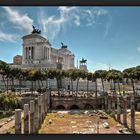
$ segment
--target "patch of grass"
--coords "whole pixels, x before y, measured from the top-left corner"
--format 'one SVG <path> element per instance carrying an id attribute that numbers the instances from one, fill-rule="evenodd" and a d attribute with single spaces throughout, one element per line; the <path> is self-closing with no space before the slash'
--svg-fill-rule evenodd
<path id="1" fill-rule="evenodd" d="M 136 134 L 140 134 L 140 131 L 137 131 Z"/>
<path id="2" fill-rule="evenodd" d="M 41 127 L 44 125 L 48 125 L 49 120 L 55 118 L 57 115 L 57 113 L 48 113 L 45 119 L 44 120 L 44 121 Z"/>
<path id="3" fill-rule="evenodd" d="M 119 123 L 113 118 L 111 117 L 109 118 L 113 125 L 117 125 Z"/>
<path id="4" fill-rule="evenodd" d="M 68 120 L 66 119 L 70 117 L 68 116 L 78 116 L 75 114 L 73 115 L 69 114 L 65 113 L 67 114 L 62 114 L 62 116 L 65 116 L 63 117 L 59 117 L 61 116 L 61 113 L 48 113 L 46 117 L 47 118 L 45 118 L 40 130 L 38 131 L 39 135 L 41 133 L 42 134 L 47 132 L 45 131 L 48 131 L 47 125 L 49 127 L 49 120 L 51 119 L 53 123 L 54 122 L 60 122 L 65 124 L 67 122 L 64 122 Z M 52 128 L 49 128 L 49 130 L 49 132 L 54 133 L 56 133 L 56 130 Z M 63 133 L 63 130 L 60 126 L 59 131 L 61 133 Z"/>

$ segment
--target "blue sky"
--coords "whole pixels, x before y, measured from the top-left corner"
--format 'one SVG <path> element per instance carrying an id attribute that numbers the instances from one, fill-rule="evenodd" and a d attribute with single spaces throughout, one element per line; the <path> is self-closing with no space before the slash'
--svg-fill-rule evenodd
<path id="1" fill-rule="evenodd" d="M 11 63 L 14 56 L 18 54 L 22 55 L 22 36 L 31 33 L 33 25 L 42 30 L 42 35 L 49 39 L 53 47 L 58 48 L 61 46 L 61 42 L 67 45 L 70 50 L 74 53 L 76 57 L 75 62 L 83 57 L 87 59 L 87 63 L 89 71 L 94 71 L 98 69 L 108 69 L 110 63 L 111 68 L 118 69 L 122 70 L 129 67 L 135 66 L 140 64 L 140 7 L 96 7 L 92 6 L 88 7 L 84 6 L 85 7 L 53 7 L 0 7 L 0 59 L 5 61 Z"/>

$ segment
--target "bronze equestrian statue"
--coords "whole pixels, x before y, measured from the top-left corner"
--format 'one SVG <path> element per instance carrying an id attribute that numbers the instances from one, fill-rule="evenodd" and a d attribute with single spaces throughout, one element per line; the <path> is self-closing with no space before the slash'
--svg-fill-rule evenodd
<path id="1" fill-rule="evenodd" d="M 34 33 L 41 34 L 41 30 L 34 28 L 36 27 L 32 25 L 33 30 L 32 33 L 33 34 Z"/>
<path id="2" fill-rule="evenodd" d="M 88 61 L 82 57 L 82 60 L 80 60 L 80 63 L 84 63 L 84 64 Z"/>

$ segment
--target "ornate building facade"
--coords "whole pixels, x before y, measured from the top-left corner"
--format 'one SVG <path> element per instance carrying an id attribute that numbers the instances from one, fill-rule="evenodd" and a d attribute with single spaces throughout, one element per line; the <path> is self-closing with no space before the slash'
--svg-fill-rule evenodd
<path id="1" fill-rule="evenodd" d="M 41 67 L 52 68 L 56 68 L 58 63 L 62 65 L 62 69 L 69 69 L 74 68 L 75 55 L 69 50 L 68 51 L 68 47 L 62 43 L 61 43 L 62 45 L 60 49 L 53 48 L 49 41 L 38 33 L 37 31 L 33 31 L 37 29 L 34 28 L 31 34 L 24 36 L 23 37 L 23 48 L 22 63 L 22 67 Z"/>

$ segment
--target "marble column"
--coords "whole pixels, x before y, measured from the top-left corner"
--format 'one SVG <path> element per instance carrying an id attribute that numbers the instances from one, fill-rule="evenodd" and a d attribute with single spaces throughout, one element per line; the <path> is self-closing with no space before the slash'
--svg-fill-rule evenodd
<path id="1" fill-rule="evenodd" d="M 39 111 L 38 98 L 35 98 L 35 133 L 37 133 L 39 128 Z"/>
<path id="2" fill-rule="evenodd" d="M 47 114 L 47 110 L 48 102 L 47 95 L 47 91 L 45 94 L 45 116 Z"/>
<path id="3" fill-rule="evenodd" d="M 30 134 L 36 133 L 35 132 L 35 104 L 34 100 L 31 100 L 30 103 Z"/>
<path id="4" fill-rule="evenodd" d="M 29 134 L 29 104 L 24 104 L 24 134 Z"/>
<path id="5" fill-rule="evenodd" d="M 120 97 L 118 94 L 117 99 L 117 121 L 120 122 L 120 118 L 121 110 Z"/>
<path id="6" fill-rule="evenodd" d="M 107 106 L 108 100 L 108 96 L 109 95 L 105 94 L 105 111 L 107 111 Z"/>
<path id="7" fill-rule="evenodd" d="M 42 93 L 41 95 L 41 124 L 43 122 L 44 118 L 44 98 L 43 100 L 44 97 Z"/>
<path id="8" fill-rule="evenodd" d="M 39 111 L 38 115 L 40 116 L 38 116 L 39 120 L 39 129 L 41 125 L 41 97 L 39 95 L 38 100 L 38 107 Z"/>
<path id="9" fill-rule="evenodd" d="M 112 117 L 115 118 L 115 97 L 112 97 Z"/>
<path id="10" fill-rule="evenodd" d="M 123 99 L 123 125 L 126 126 L 127 126 L 127 96 L 124 96 Z"/>
<path id="11" fill-rule="evenodd" d="M 109 95 L 108 100 L 108 113 L 112 112 L 111 111 L 111 97 Z"/>
<path id="12" fill-rule="evenodd" d="M 104 108 L 104 96 L 102 95 L 101 103 L 102 107 L 102 111 Z"/>
<path id="13" fill-rule="evenodd" d="M 19 109 L 15 109 L 15 134 L 21 134 L 21 111 L 23 110 Z"/>
<path id="14" fill-rule="evenodd" d="M 131 130 L 134 131 L 135 131 L 135 99 L 134 95 L 131 95 Z"/>

